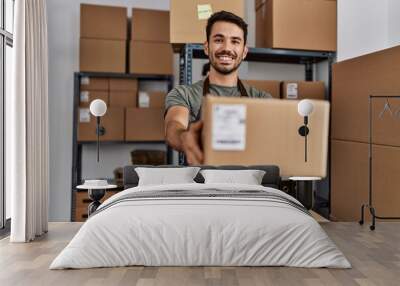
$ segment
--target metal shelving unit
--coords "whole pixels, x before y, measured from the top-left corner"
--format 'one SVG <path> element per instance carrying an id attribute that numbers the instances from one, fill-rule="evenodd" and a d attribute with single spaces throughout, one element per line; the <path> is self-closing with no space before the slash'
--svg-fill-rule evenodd
<path id="1" fill-rule="evenodd" d="M 330 100 L 331 98 L 332 66 L 336 56 L 336 52 L 316 51 L 309 51 L 265 48 L 250 48 L 245 61 L 253 62 L 286 63 L 291 64 L 304 65 L 305 71 L 305 81 L 314 81 L 314 72 L 313 65 L 323 61 L 328 61 L 328 90 L 327 99 Z M 193 59 L 206 59 L 208 58 L 203 49 L 203 45 L 199 44 L 185 44 L 180 46 L 175 47 L 175 51 L 180 53 L 180 63 L 179 83 L 185 85 L 192 84 L 192 79 Z M 329 199 L 327 203 L 330 212 L 330 204 L 331 200 L 330 196 L 330 180 L 328 176 L 326 183 L 329 187 Z M 183 164 L 183 158 L 182 154 L 179 154 L 179 164 Z M 330 162 L 330 141 L 329 141 L 328 163 Z M 328 164 L 328 175 L 330 172 L 329 163 Z"/>
<path id="2" fill-rule="evenodd" d="M 336 53 L 332 52 L 306 51 L 264 48 L 249 48 L 249 51 L 245 61 L 254 62 L 286 63 L 295 64 L 300 64 L 305 66 L 305 81 L 313 81 L 313 64 L 328 60 L 329 68 L 329 92 L 330 88 L 332 66 Z M 205 55 L 202 44 L 184 44 L 180 50 L 180 76 L 179 80 L 180 84 L 192 84 L 192 77 L 193 59 L 205 59 L 209 58 Z"/>
<path id="3" fill-rule="evenodd" d="M 74 221 L 75 217 L 75 194 L 76 186 L 82 183 L 82 153 L 83 145 L 94 145 L 98 143 L 95 141 L 78 141 L 77 135 L 78 125 L 78 118 L 80 95 L 80 83 L 82 77 L 111 78 L 115 78 L 136 79 L 142 81 L 166 81 L 168 86 L 168 91 L 172 89 L 173 85 L 173 76 L 163 75 L 146 75 L 136 74 L 114 73 L 84 72 L 76 72 L 74 75 L 74 86 L 73 109 L 73 141 L 72 164 L 71 205 L 71 220 Z M 165 141 L 102 141 L 101 144 L 104 145 L 133 144 L 165 144 Z M 171 165 L 173 158 L 173 150 L 167 146 L 167 163 Z"/>

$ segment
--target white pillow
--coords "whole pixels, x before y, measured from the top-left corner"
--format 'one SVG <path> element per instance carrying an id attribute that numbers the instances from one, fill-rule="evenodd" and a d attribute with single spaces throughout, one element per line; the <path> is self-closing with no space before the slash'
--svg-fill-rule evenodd
<path id="1" fill-rule="evenodd" d="M 205 180 L 205 184 L 212 183 L 229 183 L 242 184 L 257 185 L 261 185 L 264 176 L 266 172 L 261 170 L 220 170 L 209 169 L 200 171 Z"/>
<path id="2" fill-rule="evenodd" d="M 177 184 L 191 183 L 195 183 L 194 179 L 201 168 L 197 167 L 193 167 L 171 168 L 154 168 L 138 167 L 134 169 L 138 175 L 139 179 L 138 186 L 154 185 Z"/>

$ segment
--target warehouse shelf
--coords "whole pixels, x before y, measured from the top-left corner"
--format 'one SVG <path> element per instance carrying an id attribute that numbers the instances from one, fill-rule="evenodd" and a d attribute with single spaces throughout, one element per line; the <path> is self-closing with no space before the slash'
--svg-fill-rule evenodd
<path id="1" fill-rule="evenodd" d="M 140 143 L 149 144 L 164 144 L 167 142 L 163 140 L 159 140 L 161 141 L 100 141 L 100 144 L 110 145 L 119 144 L 142 144 Z M 88 144 L 88 145 L 97 144 L 97 141 L 77 141 L 77 144 L 85 145 Z"/>
<path id="2" fill-rule="evenodd" d="M 334 52 L 318 51 L 289 50 L 283 49 L 259 48 L 251 48 L 250 46 L 247 56 L 244 61 L 257 62 L 283 63 L 298 64 L 305 65 L 305 80 L 309 81 L 313 81 L 313 64 L 328 60 L 329 68 L 329 94 L 330 92 L 330 88 L 332 65 L 336 55 Z M 181 46 L 179 52 L 180 54 L 180 84 L 192 84 L 192 73 L 193 59 L 208 59 L 204 52 L 203 45 L 197 44 L 186 44 Z"/>
<path id="3" fill-rule="evenodd" d="M 245 61 L 260 61 L 269 62 L 273 61 L 283 63 L 297 63 L 302 64 L 310 61 L 315 63 L 326 60 L 330 57 L 335 57 L 335 52 L 317 51 L 293 50 L 283 49 L 261 48 L 256 48 L 250 47 Z M 208 57 L 204 52 L 203 45 L 197 44 L 187 44 L 182 46 L 182 50 L 180 52 L 184 51 L 186 49 L 188 53 L 191 50 L 194 58 L 202 58 L 207 59 Z"/>
<path id="4" fill-rule="evenodd" d="M 74 72 L 74 86 L 73 109 L 73 141 L 72 164 L 72 171 L 71 198 L 72 196 L 71 205 L 71 220 L 75 221 L 75 194 L 76 186 L 82 183 L 82 150 L 84 145 L 93 145 L 97 144 L 97 141 L 78 141 L 78 118 L 80 95 L 80 86 L 81 78 L 86 77 L 107 78 L 136 79 L 142 81 L 165 81 L 167 84 L 168 91 L 172 89 L 173 83 L 173 76 L 171 75 L 136 74 L 122 73 L 86 72 Z M 110 145 L 133 144 L 165 144 L 167 153 L 167 164 L 171 164 L 173 159 L 173 150 L 167 146 L 165 140 L 149 141 L 120 141 L 100 141 L 100 144 L 108 146 Z"/>
<path id="5" fill-rule="evenodd" d="M 163 75 L 143 74 L 121 73 L 116 73 L 94 72 L 77 72 L 76 71 L 75 76 L 84 77 L 96 77 L 117 78 L 129 78 L 143 80 L 149 80 L 153 81 L 157 80 L 170 81 L 172 85 L 168 88 L 172 88 L 173 80 L 173 76 L 169 75 Z"/>

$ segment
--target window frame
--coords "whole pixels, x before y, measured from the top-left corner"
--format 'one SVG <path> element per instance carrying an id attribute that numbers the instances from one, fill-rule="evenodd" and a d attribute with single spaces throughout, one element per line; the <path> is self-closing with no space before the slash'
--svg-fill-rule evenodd
<path id="1" fill-rule="evenodd" d="M 11 15 L 6 15 L 6 0 L 0 0 L 0 9 L 1 14 L 0 29 L 0 99 L 0 237 L 10 232 L 10 219 L 6 219 L 6 200 L 5 177 L 5 114 L 6 74 L 6 46 L 13 48 L 13 34 L 6 30 L 6 17 Z M 7 0 L 12 2 L 12 17 L 14 23 L 14 14 L 15 0 Z M 14 30 L 14 27 L 11 28 Z"/>

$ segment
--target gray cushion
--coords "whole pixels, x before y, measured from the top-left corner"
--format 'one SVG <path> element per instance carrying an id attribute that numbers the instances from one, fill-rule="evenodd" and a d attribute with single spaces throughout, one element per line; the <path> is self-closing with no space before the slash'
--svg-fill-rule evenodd
<path id="1" fill-rule="evenodd" d="M 280 178 L 279 167 L 272 165 L 255 165 L 249 166 L 231 165 L 213 166 L 209 166 L 204 165 L 198 166 L 202 169 L 210 169 L 233 170 L 242 170 L 249 169 L 264 170 L 266 173 L 262 180 L 262 185 L 268 187 L 279 188 Z M 137 167 L 150 167 L 148 168 L 157 167 L 173 168 L 182 167 L 186 167 L 179 165 L 163 165 L 159 166 L 145 165 L 130 165 L 124 167 L 123 172 L 123 183 L 125 189 L 138 186 L 139 178 L 137 174 L 134 169 Z M 198 183 L 204 183 L 204 179 L 199 171 L 194 180 Z"/>

